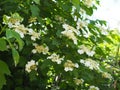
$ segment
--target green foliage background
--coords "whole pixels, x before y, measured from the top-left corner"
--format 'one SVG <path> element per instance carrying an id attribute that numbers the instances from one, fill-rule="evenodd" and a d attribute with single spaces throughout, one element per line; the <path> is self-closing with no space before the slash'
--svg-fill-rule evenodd
<path id="1" fill-rule="evenodd" d="M 119 43 L 120 39 L 119 32 L 114 30 L 113 31 L 108 29 L 106 30 L 108 34 L 106 35 L 102 33 L 102 29 L 104 32 L 103 26 L 107 26 L 105 21 L 101 20 L 93 20 L 90 18 L 93 13 L 97 8 L 99 4 L 99 0 L 92 0 L 96 3 L 89 7 L 85 3 L 89 0 L 54 0 L 56 1 L 48 0 L 0 0 L 0 89 L 3 90 L 93 90 L 88 88 L 93 85 L 97 87 L 101 90 L 119 90 L 120 88 L 119 83 L 120 85 L 120 58 L 119 49 L 120 45 Z M 8 24 L 9 22 L 7 18 L 8 16 L 15 20 L 19 20 L 26 28 L 30 28 L 41 35 L 35 41 L 31 40 L 31 36 L 27 34 L 22 39 L 20 33 L 16 32 L 14 28 L 10 28 Z M 79 29 L 80 35 L 75 35 L 77 38 L 77 45 L 68 37 L 61 34 L 65 29 L 63 28 L 63 24 L 67 24 L 76 29 L 77 23 L 74 16 L 75 16 L 83 21 L 87 21 L 89 25 L 82 27 L 84 28 Z M 81 59 L 87 60 L 85 59 L 90 58 L 95 61 L 99 63 L 99 67 L 101 71 L 93 69 L 93 71 L 80 62 L 80 58 Z M 49 47 L 49 54 L 37 53 L 31 53 L 34 48 L 33 42 L 35 43 Z M 79 54 L 77 51 L 81 45 L 89 46 L 92 51 L 93 48 L 95 52 L 94 56 L 89 56 L 86 54 Z M 38 62 L 37 70 L 32 70 L 29 74 L 25 69 L 26 63 L 31 60 Z M 65 62 L 68 60 L 70 60 L 74 63 L 78 63 L 79 67 L 67 72 L 64 70 L 65 66 Z M 59 54 L 60 58 L 64 56 L 64 60 L 59 64 L 50 60 L 46 58 L 54 53 Z M 74 81 L 75 78 L 82 79 L 84 80 L 84 83 L 77 85 Z M 112 79 L 103 77 L 102 74 L 103 72 L 109 73 L 112 77 Z M 89 32 L 90 36 L 85 38 L 84 32 Z M 76 8 L 72 15 L 71 13 L 73 6 Z M 81 8 L 86 13 L 80 13 Z M 97 24 L 101 25 L 98 28 Z M 99 89 L 94 89 L 97 90 Z"/>

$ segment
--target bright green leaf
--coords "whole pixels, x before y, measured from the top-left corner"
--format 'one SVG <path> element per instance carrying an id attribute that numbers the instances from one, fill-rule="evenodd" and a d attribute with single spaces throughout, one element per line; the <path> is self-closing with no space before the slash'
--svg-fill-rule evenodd
<path id="1" fill-rule="evenodd" d="M 20 35 L 16 32 L 12 30 L 8 29 L 7 31 L 6 29 L 6 37 L 9 39 L 15 37 L 13 38 L 20 39 Z"/>
<path id="2" fill-rule="evenodd" d="M 0 51 L 3 51 L 7 50 L 6 41 L 2 38 L 0 38 Z"/>
<path id="3" fill-rule="evenodd" d="M 12 55 L 14 60 L 15 66 L 19 63 L 19 55 L 18 51 L 14 48 L 12 48 Z"/>
<path id="4" fill-rule="evenodd" d="M 72 0 L 72 4 L 77 8 L 78 12 L 80 8 L 80 4 L 79 6 L 80 2 L 79 0 Z"/>
<path id="5" fill-rule="evenodd" d="M 24 45 L 24 44 L 23 40 L 19 39 L 17 39 L 18 44 L 19 46 L 19 50 L 23 50 L 22 49 Z"/>
<path id="6" fill-rule="evenodd" d="M 33 0 L 35 3 L 39 5 L 40 4 L 40 0 Z"/>

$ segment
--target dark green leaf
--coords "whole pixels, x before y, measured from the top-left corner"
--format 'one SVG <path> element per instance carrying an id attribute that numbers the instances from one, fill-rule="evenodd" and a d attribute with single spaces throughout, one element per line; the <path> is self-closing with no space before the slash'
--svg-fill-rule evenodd
<path id="1" fill-rule="evenodd" d="M 0 73 L 0 90 L 2 89 L 3 85 L 5 85 L 6 84 L 6 80 L 4 75 Z"/>
<path id="2" fill-rule="evenodd" d="M 30 7 L 32 15 L 33 16 L 38 17 L 39 15 L 39 11 L 40 11 L 38 7 L 34 5 L 31 5 Z"/>
<path id="3" fill-rule="evenodd" d="M 4 62 L 0 60 L 0 73 L 10 75 L 10 72 L 7 64 Z"/>

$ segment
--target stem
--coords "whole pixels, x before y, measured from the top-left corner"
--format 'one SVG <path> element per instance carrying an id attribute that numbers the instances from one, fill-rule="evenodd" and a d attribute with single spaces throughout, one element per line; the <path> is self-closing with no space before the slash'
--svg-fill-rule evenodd
<path id="1" fill-rule="evenodd" d="M 6 24 L 3 28 L 1 24 L 0 24 L 1 29 L 0 34 L 3 32 L 6 27 Z"/>

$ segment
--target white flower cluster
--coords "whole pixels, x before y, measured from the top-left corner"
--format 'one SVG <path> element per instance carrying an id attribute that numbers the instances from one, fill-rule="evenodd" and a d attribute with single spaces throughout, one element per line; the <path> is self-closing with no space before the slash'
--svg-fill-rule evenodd
<path id="1" fill-rule="evenodd" d="M 27 34 L 31 35 L 31 40 L 36 41 L 36 39 L 40 39 L 40 33 L 35 32 L 33 29 L 29 29 L 29 33 Z"/>
<path id="2" fill-rule="evenodd" d="M 74 68 L 78 68 L 80 66 L 76 63 L 74 64 L 71 60 L 67 60 L 67 63 L 66 61 L 64 65 L 64 69 L 67 73 L 67 71 L 73 71 Z"/>
<path id="3" fill-rule="evenodd" d="M 36 41 L 36 39 L 39 39 L 40 35 L 40 33 L 35 32 L 33 29 L 25 27 L 23 24 L 20 23 L 23 21 L 22 17 L 18 16 L 20 15 L 16 13 L 14 14 L 12 14 L 10 18 L 10 16 L 6 16 L 5 14 L 4 19 L 6 19 L 2 22 L 7 25 L 8 25 L 8 27 L 13 29 L 19 34 L 21 38 L 25 38 L 23 37 L 27 34 L 31 36 L 31 40 Z M 17 17 L 17 18 L 16 19 L 16 17 Z"/>
<path id="4" fill-rule="evenodd" d="M 14 29 L 17 33 L 20 33 L 18 34 L 22 37 L 20 38 L 24 38 L 24 36 L 28 33 L 29 29 L 27 28 L 22 24 L 20 25 L 13 25 L 12 29 L 13 27 Z"/>
<path id="5" fill-rule="evenodd" d="M 39 53 L 48 54 L 49 52 L 48 53 L 49 49 L 48 46 L 40 45 L 36 44 L 38 43 L 33 43 L 33 46 L 36 48 L 32 50 L 32 53 Z"/>
<path id="6" fill-rule="evenodd" d="M 107 72 L 103 72 L 102 75 L 102 77 L 110 79 L 114 78 L 111 76 L 112 75 Z"/>
<path id="7" fill-rule="evenodd" d="M 15 24 L 15 26 L 20 25 L 20 24 L 23 20 L 23 18 L 18 15 L 20 14 L 17 13 L 15 13 L 10 16 L 4 15 L 3 18 L 3 24 L 9 25 L 7 26 L 10 28 L 12 28 Z"/>
<path id="8" fill-rule="evenodd" d="M 88 90 L 101 90 L 99 88 L 92 85 L 93 86 L 90 86 Z"/>
<path id="9" fill-rule="evenodd" d="M 67 24 L 63 24 L 63 28 L 66 30 L 61 32 L 64 36 L 68 37 L 68 38 L 73 40 L 74 44 L 77 44 L 77 37 L 74 35 L 79 35 L 81 33 L 73 27 Z"/>
<path id="10" fill-rule="evenodd" d="M 61 64 L 61 63 L 64 59 L 64 57 L 60 58 L 60 56 L 55 53 L 54 52 L 51 56 L 47 57 L 47 59 L 51 59 L 52 61 L 58 63 L 56 64 Z"/>
<path id="11" fill-rule="evenodd" d="M 91 50 L 87 47 L 85 45 L 81 45 L 78 50 L 79 55 L 80 54 L 84 54 L 85 52 L 88 56 L 92 56 L 96 53 L 95 52 Z"/>
<path id="12" fill-rule="evenodd" d="M 29 61 L 25 66 L 25 72 L 26 70 L 29 74 L 32 70 L 35 70 L 36 72 L 37 68 L 38 62 L 36 62 L 33 60 Z"/>
<path id="13" fill-rule="evenodd" d="M 101 33 L 101 34 L 106 35 L 108 35 L 108 30 L 107 32 L 108 27 L 104 25 L 102 25 L 99 23 L 97 23 L 96 26 L 100 29 Z M 98 32 L 98 34 L 99 34 L 99 33 Z"/>
<path id="14" fill-rule="evenodd" d="M 83 81 L 85 80 L 81 79 L 74 78 L 74 81 L 76 85 L 81 85 L 85 82 Z"/>
<path id="15" fill-rule="evenodd" d="M 94 0 L 83 0 L 84 5 L 85 5 L 89 8 L 93 6 L 94 4 Z"/>
<path id="16" fill-rule="evenodd" d="M 96 70 L 100 70 L 99 65 L 99 63 L 94 60 L 93 60 L 89 58 L 85 60 L 81 59 L 80 62 L 81 63 L 85 65 L 87 67 L 92 70 L 95 69 Z"/>
<path id="17" fill-rule="evenodd" d="M 80 17 L 77 21 L 77 27 L 75 28 L 79 29 L 84 30 L 83 28 L 88 26 L 88 22 L 84 20 L 81 20 Z"/>

